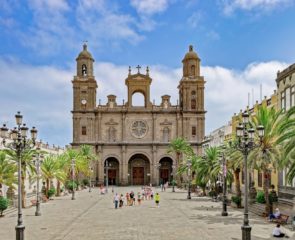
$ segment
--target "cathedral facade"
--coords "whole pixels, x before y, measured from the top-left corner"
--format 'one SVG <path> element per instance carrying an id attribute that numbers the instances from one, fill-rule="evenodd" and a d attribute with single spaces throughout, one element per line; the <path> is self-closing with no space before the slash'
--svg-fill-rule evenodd
<path id="1" fill-rule="evenodd" d="M 179 94 L 179 99 L 176 105 L 171 104 L 169 95 L 163 95 L 161 105 L 156 105 L 150 101 L 151 97 L 150 87 L 152 83 L 151 75 L 148 66 L 144 73 L 140 72 L 139 65 L 134 75 L 129 68 L 125 82 L 127 93 L 127 101 L 119 105 L 116 100 L 116 95 L 107 95 L 107 104 L 103 105 L 96 103 L 98 86 L 93 74 L 94 60 L 85 43 L 82 51 L 77 58 L 77 73 L 72 82 L 73 86 L 73 140 L 72 144 L 73 148 L 78 147 L 83 144 L 92 145 L 98 160 L 95 164 L 92 178 L 92 182 L 98 184 L 108 183 L 118 185 L 134 185 L 157 184 L 172 180 L 178 164 L 175 155 L 167 153 L 170 141 L 178 137 L 182 137 L 188 140 L 196 153 L 201 153 L 201 144 L 204 137 L 205 118 L 204 99 L 204 79 L 200 74 L 200 59 L 191 45 L 182 62 L 183 66 L 183 75 L 179 82 L 178 90 Z M 144 97 L 144 106 L 134 106 L 132 97 L 136 93 L 141 93 Z"/>

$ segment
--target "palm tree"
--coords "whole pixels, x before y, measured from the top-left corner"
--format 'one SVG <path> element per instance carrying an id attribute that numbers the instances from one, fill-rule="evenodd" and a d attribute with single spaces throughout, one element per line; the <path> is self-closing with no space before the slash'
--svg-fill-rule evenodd
<path id="1" fill-rule="evenodd" d="M 291 139 L 295 137 L 295 130 L 294 132 L 295 121 L 294 117 L 295 112 L 295 108 L 289 110 L 289 112 L 285 112 L 282 110 L 277 110 L 273 107 L 268 109 L 265 105 L 258 108 L 256 115 L 252 116 L 252 124 L 254 128 L 260 125 L 264 126 L 264 135 L 261 141 L 257 135 L 257 141 L 260 141 L 260 147 L 254 149 L 249 155 L 249 164 L 255 167 L 255 169 L 263 171 L 264 181 L 263 187 L 266 204 L 265 210 L 266 214 L 270 213 L 269 191 L 269 186 L 268 178 L 271 168 L 278 169 L 282 169 L 285 163 L 283 155 L 285 149 Z"/>
<path id="2" fill-rule="evenodd" d="M 25 181 L 27 176 L 27 172 L 29 175 L 33 175 L 35 171 L 35 167 L 33 161 L 33 156 L 36 152 L 36 150 L 32 149 L 23 149 L 25 150 L 21 152 L 20 160 L 21 162 L 21 175 L 22 183 L 21 187 L 22 195 L 22 206 L 24 209 L 25 205 L 26 194 L 25 187 Z M 3 151 L 14 161 L 16 166 L 17 166 L 18 161 L 18 157 L 16 151 L 9 149 L 4 149 Z"/>
<path id="3" fill-rule="evenodd" d="M 57 161 L 57 158 L 53 155 L 47 155 L 44 159 L 42 165 L 41 164 L 41 169 L 42 177 L 45 181 L 46 182 L 45 195 L 48 196 L 48 191 L 52 186 L 50 185 L 52 180 L 54 179 L 61 170 L 60 168 L 59 170 L 59 165 Z"/>
<path id="4" fill-rule="evenodd" d="M 169 145 L 168 153 L 175 153 L 176 155 L 176 167 L 179 168 L 180 166 L 180 157 L 182 154 L 185 158 L 187 156 L 191 156 L 194 154 L 193 151 L 193 150 L 188 142 L 183 138 L 180 138 L 180 137 L 171 141 Z M 180 184 L 180 178 L 181 170 L 177 176 L 178 176 L 177 183 Z M 178 173 L 178 170 L 177 171 Z"/>
<path id="5" fill-rule="evenodd" d="M 0 152 L 0 186 L 5 185 L 9 187 L 13 187 L 13 184 L 17 184 L 17 175 L 16 177 L 17 168 L 15 164 L 14 163 L 5 152 L 1 151 Z"/>
<path id="6" fill-rule="evenodd" d="M 243 166 L 243 154 L 239 151 L 231 147 L 232 146 L 227 146 L 225 153 L 227 157 L 227 165 L 228 169 L 232 171 L 234 176 L 235 188 L 235 193 L 240 199 L 241 197 L 241 192 L 240 177 L 240 173 Z"/>
<path id="7" fill-rule="evenodd" d="M 196 172 L 197 178 L 201 179 L 199 181 L 206 183 L 210 183 L 212 188 L 217 189 L 216 183 L 218 179 L 218 176 L 222 169 L 221 168 L 220 159 L 219 157 L 220 151 L 218 147 L 209 147 L 205 149 L 204 156 L 202 157 L 197 158 L 197 164 L 196 162 L 197 167 Z"/>

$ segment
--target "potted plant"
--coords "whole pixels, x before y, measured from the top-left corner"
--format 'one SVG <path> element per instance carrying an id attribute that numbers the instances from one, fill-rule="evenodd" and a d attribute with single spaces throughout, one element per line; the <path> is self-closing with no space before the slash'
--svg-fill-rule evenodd
<path id="1" fill-rule="evenodd" d="M 3 211 L 7 209 L 8 207 L 8 199 L 3 197 L 0 197 L 0 217 L 4 216 L 3 215 Z"/>
<path id="2" fill-rule="evenodd" d="M 239 208 L 241 207 L 241 203 L 242 201 L 241 197 L 237 196 L 232 196 L 231 199 L 232 203 L 236 204 L 232 206 Z"/>

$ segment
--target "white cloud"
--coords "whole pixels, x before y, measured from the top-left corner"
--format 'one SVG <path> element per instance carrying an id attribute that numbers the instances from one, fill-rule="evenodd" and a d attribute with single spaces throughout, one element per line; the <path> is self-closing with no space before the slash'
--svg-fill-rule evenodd
<path id="1" fill-rule="evenodd" d="M 61 69 L 51 66 L 33 66 L 24 64 L 14 60 L 1 58 L 0 61 L 0 70 L 1 74 L 0 79 L 1 85 L 6 87 L 0 89 L 0 99 L 1 103 L 0 114 L 0 123 L 9 121 L 9 126 L 12 126 L 14 112 L 21 110 L 29 126 L 36 125 L 40 131 L 40 138 L 51 143 L 67 144 L 71 141 L 72 123 L 70 110 L 72 110 L 72 85 L 71 81 L 75 72 L 75 67 L 73 66 L 69 69 Z M 286 68 L 288 64 L 274 61 L 273 62 L 257 63 L 251 63 L 244 69 L 239 71 L 218 66 L 213 67 L 209 66 L 205 66 L 201 68 L 202 75 L 204 75 L 206 82 L 205 88 L 206 118 L 206 125 L 207 133 L 224 124 L 230 119 L 233 113 L 245 108 L 248 102 L 248 93 L 255 89 L 255 96 L 254 100 L 259 100 L 259 85 L 263 84 L 263 95 L 270 96 L 276 88 L 275 80 L 277 71 Z M 107 62 L 96 62 L 94 67 L 95 71 L 95 75 L 98 83 L 97 98 L 97 105 L 100 98 L 103 105 L 107 100 L 107 95 L 112 94 L 117 95 L 117 103 L 122 104 L 123 99 L 127 102 L 127 88 L 124 83 L 128 73 L 128 65 L 117 65 Z M 167 94 L 171 96 L 172 104 L 177 104 L 178 92 L 177 86 L 181 77 L 182 69 L 180 68 L 175 69 L 158 65 L 150 66 L 150 75 L 153 80 L 151 87 L 151 102 L 155 99 L 156 104 L 160 104 L 162 95 Z M 138 70 L 133 67 L 132 74 Z M 140 72 L 145 73 L 144 66 Z"/>
<path id="2" fill-rule="evenodd" d="M 169 0 L 130 0 L 131 7 L 132 6 L 133 6 L 139 14 L 150 15 L 151 15 L 165 11 L 167 9 L 169 4 Z"/>
<path id="3" fill-rule="evenodd" d="M 190 26 L 194 28 L 198 27 L 202 18 L 202 13 L 200 11 L 196 11 L 198 12 L 195 12 L 189 17 L 187 21 Z"/>
<path id="4" fill-rule="evenodd" d="M 281 8 L 294 3 L 294 1 L 292 0 L 220 0 L 223 5 L 225 14 L 230 14 L 233 12 L 237 9 L 245 10 L 247 11 L 254 10 L 265 11 L 269 11 L 274 9 L 278 7 Z"/>

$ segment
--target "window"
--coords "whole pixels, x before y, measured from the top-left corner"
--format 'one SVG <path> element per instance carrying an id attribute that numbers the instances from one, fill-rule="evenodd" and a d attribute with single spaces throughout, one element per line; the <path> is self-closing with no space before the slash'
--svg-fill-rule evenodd
<path id="1" fill-rule="evenodd" d="M 281 109 L 285 109 L 285 92 L 282 92 L 281 95 Z"/>
<path id="2" fill-rule="evenodd" d="M 194 125 L 192 128 L 192 135 L 193 137 L 196 136 L 196 127 Z"/>
<path id="3" fill-rule="evenodd" d="M 189 75 L 194 76 L 195 74 L 195 65 L 192 65 L 191 68 L 191 74 Z"/>
<path id="4" fill-rule="evenodd" d="M 86 76 L 87 74 L 87 68 L 85 64 L 83 64 L 82 67 L 82 76 Z"/>
<path id="5" fill-rule="evenodd" d="M 197 100 L 193 99 L 191 101 L 191 109 L 194 110 L 196 109 L 196 101 Z"/>
<path id="6" fill-rule="evenodd" d="M 86 126 L 82 126 L 82 135 L 87 135 L 87 130 Z"/>
<path id="7" fill-rule="evenodd" d="M 294 107 L 295 105 L 295 87 L 294 85 L 291 89 L 291 107 Z"/>
<path id="8" fill-rule="evenodd" d="M 286 110 L 289 110 L 290 108 L 290 103 L 291 103 L 290 99 L 291 101 L 290 96 L 291 98 L 290 94 L 291 96 L 290 91 L 290 87 L 288 87 L 287 89 L 286 87 L 285 94 L 286 94 L 285 97 L 286 95 L 285 102 L 285 106 Z"/>
<path id="9" fill-rule="evenodd" d="M 262 187 L 262 174 L 259 170 L 258 173 L 258 187 Z"/>

